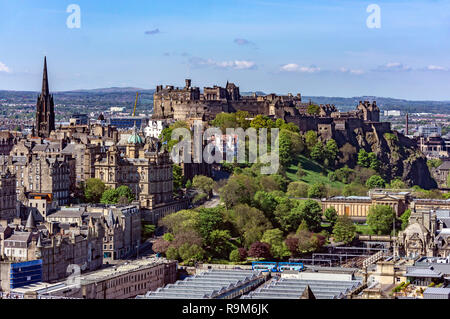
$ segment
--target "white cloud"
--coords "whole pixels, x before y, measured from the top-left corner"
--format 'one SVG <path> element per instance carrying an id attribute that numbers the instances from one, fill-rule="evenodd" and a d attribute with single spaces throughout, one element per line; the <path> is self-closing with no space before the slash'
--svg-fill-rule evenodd
<path id="1" fill-rule="evenodd" d="M 429 71 L 448 71 L 449 69 L 445 67 L 434 65 L 430 65 L 425 68 Z"/>
<path id="2" fill-rule="evenodd" d="M 412 69 L 411 67 L 399 62 L 390 62 L 380 66 L 375 70 L 382 71 L 409 71 Z"/>
<path id="3" fill-rule="evenodd" d="M 282 71 L 291 72 L 311 73 L 319 72 L 320 70 L 321 69 L 313 65 L 309 67 L 301 66 L 297 64 L 293 63 L 289 63 L 291 64 L 286 64 L 280 67 Z"/>
<path id="4" fill-rule="evenodd" d="M 190 59 L 190 63 L 196 66 L 211 66 L 221 68 L 223 68 L 241 70 L 252 69 L 256 68 L 256 63 L 252 61 L 244 60 L 240 60 L 220 61 L 216 61 L 212 59 L 207 59 L 207 60 L 200 58 L 195 57 Z"/>
<path id="5" fill-rule="evenodd" d="M 4 72 L 9 73 L 11 72 L 10 68 L 5 65 L 4 63 L 0 62 L 0 72 Z"/>
<path id="6" fill-rule="evenodd" d="M 358 69 L 350 69 L 343 67 L 338 70 L 343 73 L 348 73 L 356 75 L 360 75 L 365 73 L 364 70 Z"/>

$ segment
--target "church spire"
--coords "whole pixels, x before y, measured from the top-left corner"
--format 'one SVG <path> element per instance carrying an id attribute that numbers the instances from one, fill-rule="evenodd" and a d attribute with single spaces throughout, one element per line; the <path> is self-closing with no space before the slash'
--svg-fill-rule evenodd
<path id="1" fill-rule="evenodd" d="M 48 77 L 47 70 L 47 66 L 46 55 L 44 58 L 43 81 L 42 84 L 42 94 L 44 95 L 48 95 L 49 93 Z"/>

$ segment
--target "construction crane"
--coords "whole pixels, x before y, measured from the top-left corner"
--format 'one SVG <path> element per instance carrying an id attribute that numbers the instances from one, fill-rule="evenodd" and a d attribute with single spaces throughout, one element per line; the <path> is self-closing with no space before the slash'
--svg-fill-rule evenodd
<path id="1" fill-rule="evenodd" d="M 135 101 L 134 108 L 132 115 L 133 117 L 135 116 L 136 108 L 138 100 L 139 92 L 136 92 L 136 97 Z"/>

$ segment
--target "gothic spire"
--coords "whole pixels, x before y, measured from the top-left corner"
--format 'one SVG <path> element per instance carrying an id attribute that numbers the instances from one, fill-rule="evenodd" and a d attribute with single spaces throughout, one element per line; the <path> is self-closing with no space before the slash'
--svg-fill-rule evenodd
<path id="1" fill-rule="evenodd" d="M 48 95 L 49 93 L 48 77 L 47 72 L 47 68 L 46 55 L 44 58 L 44 67 L 43 74 L 42 91 L 42 95 Z"/>

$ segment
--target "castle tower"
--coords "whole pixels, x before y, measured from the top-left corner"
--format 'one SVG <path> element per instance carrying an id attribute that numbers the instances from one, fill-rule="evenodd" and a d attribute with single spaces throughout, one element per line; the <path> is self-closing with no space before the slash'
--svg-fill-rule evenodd
<path id="1" fill-rule="evenodd" d="M 39 137 L 49 137 L 51 132 L 55 129 L 55 124 L 54 105 L 53 96 L 49 92 L 49 88 L 47 71 L 47 67 L 46 56 L 44 59 L 44 65 L 42 86 L 42 90 L 40 95 L 38 96 L 36 108 L 36 132 Z"/>

